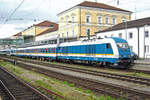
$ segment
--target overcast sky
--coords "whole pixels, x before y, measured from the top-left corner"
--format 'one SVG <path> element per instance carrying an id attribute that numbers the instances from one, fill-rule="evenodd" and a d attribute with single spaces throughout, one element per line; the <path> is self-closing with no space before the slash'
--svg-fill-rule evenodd
<path id="1" fill-rule="evenodd" d="M 48 20 L 56 22 L 58 21 L 57 14 L 64 10 L 65 10 L 82 2 L 86 0 L 24 0 L 24 1 L 20 7 L 13 13 L 14 11 L 23 0 L 0 0 L 0 38 L 4 38 L 9 37 L 17 33 L 34 24 L 44 20 Z M 132 19 L 137 19 L 146 17 L 150 17 L 150 0 L 119 0 L 119 5 L 117 5 L 117 0 L 97 0 L 97 2 L 104 3 L 124 9 L 134 12 L 136 11 L 136 16 L 135 18 L 135 13 L 132 14 Z M 96 0 L 89 0 L 87 1 L 92 1 L 94 2 Z M 9 19 L 8 20 L 8 21 L 5 20 Z M 12 13 L 12 17 L 11 15 Z"/>

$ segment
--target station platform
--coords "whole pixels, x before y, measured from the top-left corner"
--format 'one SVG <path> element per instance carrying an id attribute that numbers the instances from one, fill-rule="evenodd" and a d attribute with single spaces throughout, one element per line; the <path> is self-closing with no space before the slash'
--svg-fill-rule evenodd
<path id="1" fill-rule="evenodd" d="M 142 60 L 134 60 L 134 63 L 137 64 L 146 64 L 150 65 L 150 59 L 144 59 Z"/>

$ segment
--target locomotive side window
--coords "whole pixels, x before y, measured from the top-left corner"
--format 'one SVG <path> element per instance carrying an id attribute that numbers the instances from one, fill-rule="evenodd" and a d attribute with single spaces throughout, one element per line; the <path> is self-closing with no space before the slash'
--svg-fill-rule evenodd
<path id="1" fill-rule="evenodd" d="M 110 43 L 107 43 L 106 46 L 107 49 L 111 48 L 111 47 Z"/>

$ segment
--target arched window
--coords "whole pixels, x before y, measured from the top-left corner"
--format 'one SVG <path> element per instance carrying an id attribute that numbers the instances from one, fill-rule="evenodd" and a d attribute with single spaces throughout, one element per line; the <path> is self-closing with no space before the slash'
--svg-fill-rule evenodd
<path id="1" fill-rule="evenodd" d="M 64 19 L 65 18 L 61 17 L 61 23 L 64 23 Z"/>
<path id="2" fill-rule="evenodd" d="M 126 18 L 124 17 L 122 17 L 122 22 L 126 22 Z"/>
<path id="3" fill-rule="evenodd" d="M 116 16 L 112 16 L 112 24 L 115 25 L 116 23 Z"/>
<path id="4" fill-rule="evenodd" d="M 66 24 L 69 24 L 69 16 L 66 16 Z"/>
<path id="5" fill-rule="evenodd" d="M 105 24 L 108 24 L 109 26 L 109 16 L 105 16 Z"/>
<path id="6" fill-rule="evenodd" d="M 71 22 L 74 23 L 75 21 L 75 14 L 73 12 L 71 15 Z"/>

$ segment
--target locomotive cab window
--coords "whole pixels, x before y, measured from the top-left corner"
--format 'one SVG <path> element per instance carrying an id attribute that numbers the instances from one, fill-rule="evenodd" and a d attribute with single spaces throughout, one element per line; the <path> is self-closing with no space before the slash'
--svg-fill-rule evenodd
<path id="1" fill-rule="evenodd" d="M 111 48 L 111 47 L 110 43 L 107 43 L 106 46 L 107 49 Z"/>
<path id="2" fill-rule="evenodd" d="M 117 47 L 120 48 L 125 48 L 123 49 L 128 48 L 129 48 L 128 44 L 126 43 L 117 43 Z"/>

